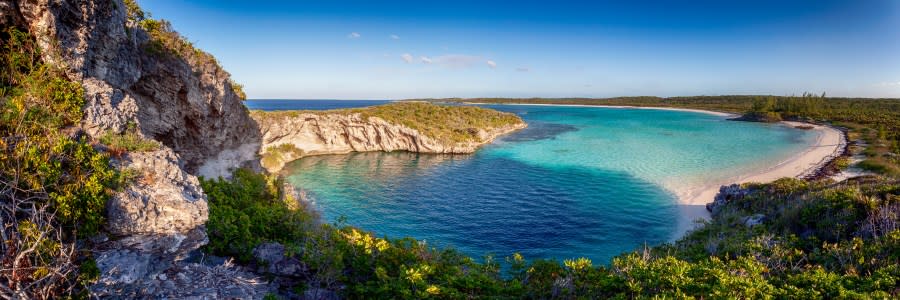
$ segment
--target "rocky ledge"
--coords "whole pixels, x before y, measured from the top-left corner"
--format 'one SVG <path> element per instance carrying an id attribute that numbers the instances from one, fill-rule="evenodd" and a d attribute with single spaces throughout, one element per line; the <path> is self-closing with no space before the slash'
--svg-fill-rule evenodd
<path id="1" fill-rule="evenodd" d="M 360 112 L 344 113 L 320 113 L 312 112 L 280 113 L 276 115 L 264 112 L 254 112 L 250 115 L 256 120 L 262 136 L 260 149 L 263 167 L 272 173 L 282 169 L 286 163 L 309 155 L 338 154 L 353 152 L 382 151 L 407 151 L 420 153 L 459 154 L 473 153 L 482 145 L 492 142 L 496 137 L 524 128 L 528 125 L 520 119 L 494 127 L 468 128 L 463 130 L 471 138 L 459 141 L 439 140 L 407 126 L 396 124 L 375 116 L 367 116 Z"/>

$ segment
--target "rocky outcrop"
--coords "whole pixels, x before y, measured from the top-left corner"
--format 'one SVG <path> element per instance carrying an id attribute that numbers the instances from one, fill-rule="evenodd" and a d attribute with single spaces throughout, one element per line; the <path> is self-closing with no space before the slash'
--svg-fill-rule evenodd
<path id="1" fill-rule="evenodd" d="M 271 163 L 263 163 L 264 167 L 271 172 L 278 172 L 286 163 L 304 156 L 326 154 L 339 154 L 353 152 L 384 151 L 407 151 L 421 153 L 431 153 L 456 154 L 473 153 L 479 146 L 489 143 L 499 136 L 528 126 L 523 122 L 497 128 L 477 129 L 475 141 L 451 143 L 442 142 L 425 135 L 414 129 L 389 122 L 377 117 L 364 118 L 360 113 L 330 113 L 324 114 L 299 112 L 293 115 L 273 117 L 265 113 L 256 113 L 252 116 L 257 120 L 262 137 L 260 150 L 264 158 L 278 146 L 289 145 L 298 151 L 281 151 L 277 154 L 281 158 Z"/>
<path id="2" fill-rule="evenodd" d="M 185 172 L 182 167 L 181 162 L 171 149 L 166 148 L 156 151 L 125 154 L 118 162 L 126 172 L 135 176 L 132 183 L 125 187 L 123 191 L 117 193 L 107 202 L 108 229 L 113 235 L 124 236 L 143 234 L 177 234 L 190 231 L 203 225 L 209 216 L 206 200 L 197 178 Z"/>
<path id="3" fill-rule="evenodd" d="M 706 209 L 714 216 L 718 215 L 723 207 L 730 202 L 739 200 L 751 194 L 753 190 L 749 188 L 745 188 L 738 184 L 733 184 L 729 185 L 724 185 L 720 187 L 719 192 L 715 196 L 713 201 L 706 204 Z"/>
<path id="4" fill-rule="evenodd" d="M 259 132 L 240 100 L 231 88 L 230 75 L 213 60 L 147 51 L 146 45 L 150 38 L 147 33 L 127 20 L 125 4 L 120 0 L 107 1 L 95 0 L 73 1 L 18 1 L 0 0 L 0 19 L 6 19 L 38 35 L 39 44 L 45 49 L 45 61 L 65 66 L 69 78 L 82 83 L 87 103 L 82 127 L 89 133 L 96 136 L 108 130 L 122 131 L 130 124 L 135 124 L 145 136 L 160 141 L 180 156 L 187 171 L 193 175 L 204 164 L 215 164 L 221 154 L 259 140 Z M 241 163 L 254 159 L 247 156 Z"/>
<path id="5" fill-rule="evenodd" d="M 180 260 L 207 242 L 204 226 L 208 216 L 207 200 L 196 177 L 200 169 L 207 170 L 209 176 L 226 176 L 236 166 L 253 166 L 261 134 L 231 86 L 229 75 L 213 59 L 148 51 L 149 34 L 127 18 L 126 7 L 122 0 L 38 0 L 20 1 L 0 0 L 0 24 L 24 29 L 34 35 L 42 49 L 42 58 L 46 63 L 61 67 L 69 79 L 82 83 L 86 102 L 80 129 L 96 138 L 107 132 L 121 132 L 133 126 L 142 137 L 162 142 L 160 149 L 142 153 L 128 153 L 113 160 L 120 169 L 137 175 L 133 183 L 117 193 L 107 204 L 108 236 L 96 244 L 95 255 L 102 277 L 93 289 L 96 296 L 156 298 L 156 294 L 140 287 L 164 283 L 157 278 L 163 274 L 194 276 L 196 271 Z M 263 295 L 250 294 L 208 293 L 196 290 L 179 290 L 182 296 L 210 295 L 234 298 L 259 298 Z M 130 288 L 134 293 L 122 293 Z"/>

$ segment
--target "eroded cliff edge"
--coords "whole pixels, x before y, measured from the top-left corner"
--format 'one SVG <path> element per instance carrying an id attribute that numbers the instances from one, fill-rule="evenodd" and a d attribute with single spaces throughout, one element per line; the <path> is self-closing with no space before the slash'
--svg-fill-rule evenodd
<path id="1" fill-rule="evenodd" d="M 286 163 L 308 155 L 339 154 L 353 152 L 384 151 L 407 151 L 421 153 L 456 154 L 473 153 L 480 146 L 491 142 L 497 137 L 525 127 L 526 123 L 513 114 L 493 111 L 476 107 L 447 107 L 424 103 L 394 103 L 376 107 L 359 109 L 327 111 L 291 111 L 271 112 L 253 111 L 251 115 L 258 125 L 261 133 L 260 155 L 262 159 L 262 166 L 270 172 L 279 172 Z M 441 120 L 435 119 L 440 115 L 447 119 Z"/>

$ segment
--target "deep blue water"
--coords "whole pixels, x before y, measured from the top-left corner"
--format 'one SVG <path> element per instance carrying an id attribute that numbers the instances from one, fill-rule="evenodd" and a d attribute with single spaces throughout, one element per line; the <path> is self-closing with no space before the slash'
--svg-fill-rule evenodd
<path id="1" fill-rule="evenodd" d="M 307 191 L 328 221 L 345 219 L 347 223 L 391 237 L 411 236 L 437 246 L 451 246 L 477 258 L 490 252 L 501 258 L 520 251 L 527 258 L 566 258 L 584 256 L 605 264 L 612 256 L 639 248 L 646 243 L 652 245 L 670 240 L 676 230 L 679 211 L 673 189 L 729 177 L 750 170 L 773 165 L 813 142 L 816 134 L 783 126 L 729 121 L 719 116 L 690 112 L 636 109 L 502 105 L 488 107 L 520 114 L 530 127 L 500 139 L 471 155 L 435 155 L 400 152 L 386 153 L 362 153 L 307 157 L 289 164 L 286 169 L 288 180 Z"/>

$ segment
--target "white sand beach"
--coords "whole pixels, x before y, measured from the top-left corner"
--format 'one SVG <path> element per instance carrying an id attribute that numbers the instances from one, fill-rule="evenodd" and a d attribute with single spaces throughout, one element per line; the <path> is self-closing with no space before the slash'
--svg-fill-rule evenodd
<path id="1" fill-rule="evenodd" d="M 681 182 L 674 182 L 665 187 L 676 195 L 678 199 L 679 213 L 677 228 L 672 238 L 673 241 L 681 237 L 689 230 L 696 226 L 696 220 L 703 219 L 709 219 L 710 215 L 704 206 L 712 201 L 722 185 L 752 182 L 766 183 L 785 177 L 800 177 L 811 174 L 833 158 L 840 155 L 846 145 L 846 139 L 843 132 L 832 127 L 799 122 L 779 122 L 784 126 L 812 126 L 812 130 L 818 133 L 817 140 L 813 145 L 781 162 L 771 166 L 761 166 L 755 171 L 729 178 L 707 182 L 699 186 L 691 185 Z M 591 107 L 668 110 L 695 112 L 715 115 L 725 117 L 738 117 L 735 114 L 695 109 L 658 107 L 593 105 L 517 103 L 507 103 L 517 105 Z M 490 103 L 466 103 L 470 104 L 492 104 Z"/>
<path id="2" fill-rule="evenodd" d="M 833 127 L 797 122 L 780 122 L 786 126 L 812 126 L 812 130 L 816 131 L 818 135 L 816 142 L 805 150 L 796 154 L 776 165 L 767 168 L 763 168 L 758 171 L 715 182 L 709 182 L 703 186 L 695 187 L 677 186 L 669 188 L 675 192 L 679 200 L 680 215 L 677 229 L 672 240 L 679 238 L 696 225 L 695 221 L 699 219 L 707 219 L 711 216 L 704 206 L 712 201 L 719 190 L 720 186 L 735 183 L 741 183 L 754 182 L 765 183 L 786 177 L 799 177 L 811 174 L 831 159 L 841 154 L 847 143 L 843 132 Z"/>

